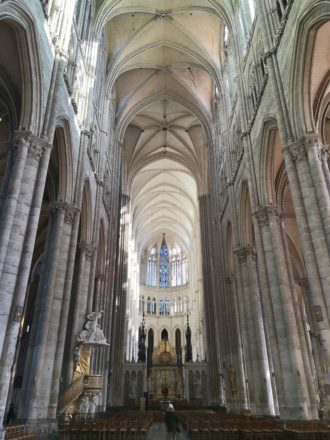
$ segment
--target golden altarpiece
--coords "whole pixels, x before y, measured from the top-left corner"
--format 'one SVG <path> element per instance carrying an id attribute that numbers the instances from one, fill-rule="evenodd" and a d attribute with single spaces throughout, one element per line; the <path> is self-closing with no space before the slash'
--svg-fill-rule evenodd
<path id="1" fill-rule="evenodd" d="M 184 399 L 184 390 L 183 367 L 177 364 L 177 357 L 176 350 L 173 348 L 168 340 L 161 340 L 156 351 L 155 349 L 152 358 L 152 366 L 148 374 L 147 385 L 148 396 L 150 401 L 170 400 L 174 400 L 176 401 Z"/>

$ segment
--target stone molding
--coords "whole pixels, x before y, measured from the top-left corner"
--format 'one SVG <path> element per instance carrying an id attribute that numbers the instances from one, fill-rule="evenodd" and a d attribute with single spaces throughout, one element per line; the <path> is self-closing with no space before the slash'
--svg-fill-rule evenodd
<path id="1" fill-rule="evenodd" d="M 247 262 L 248 258 L 249 258 L 253 261 L 255 261 L 257 257 L 257 253 L 256 252 L 251 245 L 248 245 L 241 247 L 236 250 L 235 253 L 237 255 L 239 263 L 242 264 Z"/>

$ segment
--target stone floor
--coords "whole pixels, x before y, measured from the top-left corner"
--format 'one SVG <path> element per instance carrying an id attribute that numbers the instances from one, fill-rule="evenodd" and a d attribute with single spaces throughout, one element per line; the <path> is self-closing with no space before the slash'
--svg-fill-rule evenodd
<path id="1" fill-rule="evenodd" d="M 167 436 L 165 423 L 158 423 L 154 422 L 151 427 L 149 431 L 148 438 L 148 440 L 169 440 Z M 176 440 L 189 440 L 187 433 L 182 431 L 182 432 L 177 434 L 176 436 Z"/>

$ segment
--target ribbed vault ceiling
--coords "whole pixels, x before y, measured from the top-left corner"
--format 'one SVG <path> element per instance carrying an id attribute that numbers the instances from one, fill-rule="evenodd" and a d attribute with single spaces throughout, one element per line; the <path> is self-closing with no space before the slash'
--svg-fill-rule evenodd
<path id="1" fill-rule="evenodd" d="M 108 44 L 108 70 L 107 81 L 108 89 L 116 98 L 116 122 L 118 139 L 123 142 L 123 189 L 131 196 L 133 231 L 139 250 L 151 245 L 165 233 L 169 240 L 177 243 L 189 250 L 194 233 L 195 224 L 198 219 L 198 195 L 207 193 L 207 145 L 212 139 L 213 100 L 216 86 L 220 87 L 219 74 L 221 66 L 221 53 L 224 25 L 231 13 L 231 2 L 207 0 L 119 0 L 113 1 L 99 1 L 98 28 L 105 27 Z"/>

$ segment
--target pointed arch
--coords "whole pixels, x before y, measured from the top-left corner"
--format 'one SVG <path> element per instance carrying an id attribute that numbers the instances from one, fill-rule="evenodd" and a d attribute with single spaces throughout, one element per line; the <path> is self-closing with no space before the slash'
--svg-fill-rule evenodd
<path id="1" fill-rule="evenodd" d="M 300 18 L 295 37 L 294 53 L 292 65 L 295 69 L 292 69 L 291 106 L 291 111 L 294 123 L 294 129 L 298 138 L 306 133 L 317 131 L 317 109 L 322 95 L 329 86 L 330 81 L 330 77 L 329 73 L 330 65 L 326 65 L 328 59 L 324 55 L 330 48 L 329 37 L 323 38 L 321 43 L 318 37 L 322 31 L 322 27 L 326 26 L 330 29 L 330 8 L 325 8 L 325 2 L 320 2 L 307 6 Z M 328 29 L 323 29 L 325 36 L 329 34 Z M 315 58 L 319 58 L 319 63 L 315 63 Z"/>
<path id="2" fill-rule="evenodd" d="M 227 225 L 226 238 L 226 260 L 225 260 L 227 268 L 226 273 L 227 276 L 231 276 L 234 272 L 233 243 L 232 223 L 231 225 L 230 221 Z"/>
<path id="3" fill-rule="evenodd" d="M 54 140 L 54 144 L 57 148 L 58 160 L 58 186 L 59 184 L 58 193 L 58 200 L 71 204 L 73 200 L 74 186 L 72 151 L 71 132 L 68 120 L 60 118 L 55 129 Z"/>
<path id="4" fill-rule="evenodd" d="M 277 122 L 275 118 L 270 116 L 265 120 L 261 136 L 260 151 L 259 176 L 260 200 L 262 206 L 273 205 L 276 201 L 275 180 L 276 170 L 283 159 L 281 149 L 281 143 L 278 130 Z"/>
<path id="5" fill-rule="evenodd" d="M 104 273 L 105 263 L 105 233 L 104 222 L 103 217 L 100 221 L 99 236 L 98 244 L 97 257 L 97 273 L 102 274 Z"/>
<path id="6" fill-rule="evenodd" d="M 240 214 L 240 236 L 243 245 L 252 245 L 253 241 L 253 233 L 252 214 L 248 184 L 246 181 L 242 183 L 241 191 Z"/>
<path id="7" fill-rule="evenodd" d="M 40 60 L 38 34 L 34 19 L 24 7 L 17 1 L 12 0 L 4 3 L 0 8 L 0 25 L 9 25 L 14 32 L 16 37 L 20 68 L 21 80 L 21 103 L 19 115 L 19 129 L 22 130 L 30 131 L 37 136 L 41 134 L 42 125 L 42 119 L 41 115 L 43 107 L 42 102 L 42 80 Z"/>
<path id="8" fill-rule="evenodd" d="M 81 212 L 80 235 L 80 242 L 90 243 L 92 239 L 92 208 L 91 197 L 90 182 L 86 178 L 83 190 L 83 194 Z"/>

